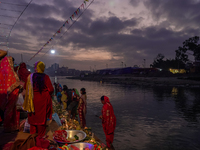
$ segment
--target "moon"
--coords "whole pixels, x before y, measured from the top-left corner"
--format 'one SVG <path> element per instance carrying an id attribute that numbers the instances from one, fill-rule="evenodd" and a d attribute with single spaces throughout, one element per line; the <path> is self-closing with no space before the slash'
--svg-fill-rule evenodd
<path id="1" fill-rule="evenodd" d="M 55 50 L 51 50 L 51 54 L 54 54 L 55 52 Z"/>

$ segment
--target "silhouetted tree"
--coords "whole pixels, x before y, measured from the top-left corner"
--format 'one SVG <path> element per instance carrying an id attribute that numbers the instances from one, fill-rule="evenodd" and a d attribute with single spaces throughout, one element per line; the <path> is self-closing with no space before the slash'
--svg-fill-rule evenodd
<path id="1" fill-rule="evenodd" d="M 165 57 L 163 54 L 159 53 L 154 60 L 153 64 L 151 65 L 154 67 L 158 66 L 159 63 L 160 65 L 163 61 L 163 60 Z"/>
<path id="2" fill-rule="evenodd" d="M 200 44 L 198 44 L 199 38 L 198 36 L 194 36 L 196 37 L 189 38 L 189 39 L 184 41 L 183 43 L 183 47 L 178 47 L 178 50 L 174 51 L 176 52 L 176 56 L 175 58 L 184 62 L 185 64 L 188 60 L 188 54 L 187 56 L 186 52 L 189 51 L 193 52 L 193 57 L 194 55 L 195 60 L 200 60 Z"/>
<path id="3" fill-rule="evenodd" d="M 160 52 L 154 60 L 153 64 L 151 64 L 152 67 L 157 68 L 162 68 L 164 70 L 169 70 L 169 68 L 177 68 L 179 63 L 180 67 L 180 68 L 184 68 L 185 66 L 185 64 L 181 61 L 174 59 L 170 59 L 162 60 L 166 57 L 162 54 Z"/>

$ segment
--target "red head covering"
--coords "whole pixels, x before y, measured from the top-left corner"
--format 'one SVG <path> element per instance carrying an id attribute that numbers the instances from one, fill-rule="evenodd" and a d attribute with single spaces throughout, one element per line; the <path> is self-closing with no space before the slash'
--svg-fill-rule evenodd
<path id="1" fill-rule="evenodd" d="M 9 95 L 10 93 L 20 85 L 19 79 L 15 71 L 14 70 L 12 57 L 4 57 L 2 61 L 1 60 L 0 69 L 0 98 L 1 96 L 0 105 L 3 110 L 4 108 L 2 107 L 4 107 L 7 100 L 7 94 Z"/>
<path id="2" fill-rule="evenodd" d="M 109 98 L 106 96 L 104 96 L 104 100 L 106 103 L 110 103 Z"/>
<path id="3" fill-rule="evenodd" d="M 30 72 L 29 72 L 27 68 L 25 63 L 24 62 L 20 63 L 20 64 L 18 72 L 19 77 L 22 81 L 26 82 L 27 78 L 29 75 L 30 74 L 32 73 Z"/>

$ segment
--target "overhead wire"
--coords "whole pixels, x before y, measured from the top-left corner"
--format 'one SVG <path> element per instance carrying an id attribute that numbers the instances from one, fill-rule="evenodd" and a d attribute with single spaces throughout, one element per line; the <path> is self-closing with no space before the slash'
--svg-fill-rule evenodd
<path id="1" fill-rule="evenodd" d="M 5 17 L 14 18 L 18 18 L 13 16 L 0 15 L 1 17 Z"/>
<path id="2" fill-rule="evenodd" d="M 18 12 L 22 12 L 17 10 L 12 10 L 8 9 L 0 8 L 0 10 L 11 11 Z"/>
<path id="3" fill-rule="evenodd" d="M 19 4 L 6 2 L 0 2 L 0 4 L 15 5 L 18 6 L 26 6 L 26 4 Z"/>
<path id="4" fill-rule="evenodd" d="M 0 23 L 0 25 L 3 25 L 12 26 L 14 25 L 8 24 Z"/>
<path id="5" fill-rule="evenodd" d="M 19 16 L 15 22 L 12 26 L 7 39 L 7 44 L 9 42 L 9 38 L 13 29 L 15 26 L 17 22 L 25 11 L 31 3 L 33 0 L 31 0 L 26 6 Z"/>

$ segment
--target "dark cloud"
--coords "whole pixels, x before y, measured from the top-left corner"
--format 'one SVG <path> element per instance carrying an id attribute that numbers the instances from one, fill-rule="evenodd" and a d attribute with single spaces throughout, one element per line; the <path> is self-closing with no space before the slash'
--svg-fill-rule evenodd
<path id="1" fill-rule="evenodd" d="M 139 5 L 140 1 L 141 0 L 130 0 L 130 4 L 135 7 L 137 7 Z"/>
<path id="2" fill-rule="evenodd" d="M 96 16 L 94 10 L 88 9 L 84 13 L 71 28 L 65 27 L 54 39 L 31 63 L 41 59 L 47 63 L 47 66 L 55 62 L 79 69 L 89 69 L 89 66 L 96 64 L 97 68 L 105 68 L 105 64 L 108 63 L 110 67 L 119 67 L 122 60 L 127 66 L 140 65 L 143 63 L 143 59 L 146 59 L 146 64 L 151 64 L 158 53 L 164 54 L 166 58 L 174 58 L 176 49 L 181 46 L 183 41 L 189 38 L 200 34 L 199 26 L 200 20 L 200 2 L 192 3 L 195 1 L 187 0 L 144 0 L 144 5 L 149 11 L 145 13 L 148 14 L 152 17 L 153 22 L 146 24 L 145 19 L 140 19 L 145 16 L 133 15 L 131 19 L 126 16 L 122 18 L 118 16 L 110 10 L 106 12 L 107 16 L 102 17 Z M 24 58 L 28 60 L 34 53 L 41 48 L 73 13 L 78 8 L 71 4 L 76 2 L 51 0 L 52 1 L 42 1 L 38 2 L 34 1 L 25 12 L 20 19 L 14 29 L 10 38 L 10 48 L 16 50 L 23 52 Z M 84 53 L 89 55 L 92 50 L 99 52 L 102 52 L 102 58 L 106 51 L 112 54 L 110 60 L 79 60 L 72 59 L 74 55 L 76 55 Z M 58 50 L 57 55 L 52 56 L 48 53 L 43 57 L 45 52 L 46 52 L 53 47 Z M 141 1 L 137 0 L 130 0 L 129 4 L 134 7 L 137 7 Z M 16 60 L 20 62 L 20 56 L 16 53 Z M 101 3 L 97 2 L 101 6 L 106 4 L 105 2 Z M 103 12 L 106 8 L 105 8 L 100 8 Z M 29 1 L 23 1 L 27 3 Z M 27 53 L 24 53 L 26 49 Z M 67 32 L 63 35 L 66 30 Z M 11 54 L 15 55 L 14 52 Z"/>
<path id="3" fill-rule="evenodd" d="M 166 18 L 168 22 L 170 22 L 171 25 L 174 25 L 178 27 L 197 26 L 199 25 L 200 21 L 199 19 L 200 15 L 199 9 L 200 7 L 200 2 L 198 1 L 197 0 L 195 4 L 193 0 L 175 0 L 177 1 L 169 0 L 145 0 L 144 3 L 144 4 L 149 10 L 155 20 L 159 20 L 165 18 Z"/>

